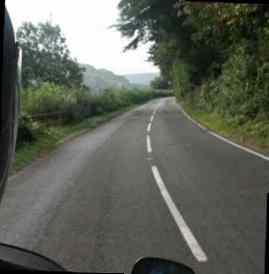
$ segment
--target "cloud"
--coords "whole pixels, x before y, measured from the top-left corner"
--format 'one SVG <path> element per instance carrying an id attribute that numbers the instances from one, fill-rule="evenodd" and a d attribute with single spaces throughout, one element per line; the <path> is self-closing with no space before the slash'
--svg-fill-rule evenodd
<path id="1" fill-rule="evenodd" d="M 109 28 L 111 25 L 115 24 L 118 17 L 117 5 L 120 0 L 78 0 L 74 1 L 60 0 L 6 0 L 6 4 L 16 28 L 24 21 L 31 21 L 35 23 L 51 19 L 55 24 L 59 24 L 67 40 L 72 56 L 77 58 L 79 62 L 90 64 L 98 68 L 105 68 L 119 74 L 154 72 L 159 70 L 150 63 L 146 61 L 148 57 L 147 53 L 149 46 L 141 46 L 138 50 L 123 53 L 123 49 L 127 42 L 116 30 Z"/>

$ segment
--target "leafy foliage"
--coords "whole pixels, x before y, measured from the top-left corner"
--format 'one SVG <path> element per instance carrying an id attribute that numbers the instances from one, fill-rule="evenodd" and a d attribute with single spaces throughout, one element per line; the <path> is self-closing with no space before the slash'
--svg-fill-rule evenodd
<path id="1" fill-rule="evenodd" d="M 83 88 L 77 89 L 68 88 L 49 83 L 42 83 L 39 88 L 35 88 L 31 87 L 22 91 L 22 109 L 23 111 L 20 119 L 20 123 L 18 139 L 18 144 L 19 146 L 25 143 L 32 143 L 39 137 L 37 136 L 48 131 L 49 125 L 66 125 L 79 123 L 88 118 L 116 111 L 129 106 L 143 103 L 151 99 L 162 96 L 167 96 L 167 94 L 155 92 L 148 90 L 143 90 L 107 89 L 104 94 L 97 96 L 98 95 L 93 95 Z"/>
<path id="2" fill-rule="evenodd" d="M 151 83 L 151 87 L 154 89 L 159 90 L 165 90 L 170 88 L 170 86 L 169 82 L 161 77 L 159 77 L 155 78 Z"/>
<path id="3" fill-rule="evenodd" d="M 24 87 L 28 87 L 31 85 L 38 84 L 41 82 L 51 82 L 60 85 L 64 85 L 69 87 L 76 86 L 78 87 L 82 85 L 82 75 L 83 69 L 79 67 L 76 61 L 70 57 L 70 53 L 66 44 L 66 40 L 61 31 L 60 27 L 56 25 L 55 26 L 48 22 L 35 25 L 31 23 L 26 22 L 17 30 L 17 37 L 18 41 L 23 51 L 23 64 L 22 79 Z"/>
<path id="4" fill-rule="evenodd" d="M 149 41 L 153 44 L 150 50 L 150 59 L 159 66 L 164 79 L 172 81 L 177 98 L 191 103 L 197 109 L 213 113 L 217 113 L 226 119 L 240 125 L 248 124 L 251 120 L 258 124 L 257 128 L 269 128 L 260 124 L 268 125 L 269 115 L 269 52 L 268 48 L 269 38 L 269 5 L 264 5 L 191 3 L 183 0 L 166 1 L 158 0 L 146 0 L 142 1 L 122 0 L 119 5 L 120 13 L 120 18 L 116 27 L 123 35 L 131 40 L 126 49 L 136 48 L 140 43 Z"/>

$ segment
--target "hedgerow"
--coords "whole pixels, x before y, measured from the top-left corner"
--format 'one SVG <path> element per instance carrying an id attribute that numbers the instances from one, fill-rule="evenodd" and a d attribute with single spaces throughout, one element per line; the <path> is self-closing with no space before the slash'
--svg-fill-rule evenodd
<path id="1" fill-rule="evenodd" d="M 47 131 L 50 125 L 67 125 L 81 122 L 83 120 L 94 116 L 116 111 L 129 106 L 143 103 L 151 99 L 166 95 L 170 95 L 156 92 L 149 90 L 140 90 L 136 89 L 130 90 L 123 90 L 109 89 L 100 95 L 93 95 L 86 89 L 73 89 L 51 83 L 43 83 L 37 88 L 32 87 L 22 91 L 21 95 L 22 111 L 19 124 L 18 141 L 18 146 L 23 145 L 21 144 L 34 142 L 38 137 L 38 135 Z"/>

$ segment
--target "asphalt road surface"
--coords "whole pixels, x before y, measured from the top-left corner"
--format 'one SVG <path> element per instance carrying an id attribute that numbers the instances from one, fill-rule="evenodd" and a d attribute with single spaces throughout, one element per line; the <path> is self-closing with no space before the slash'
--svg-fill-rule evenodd
<path id="1" fill-rule="evenodd" d="M 37 162 L 9 180 L 8 187 L 0 211 L 0 240 L 5 243 L 14 244 L 42 253 L 57 261 L 69 270 L 95 272 L 122 272 L 129 273 L 132 266 L 139 257 L 148 256 L 163 257 L 186 263 L 198 273 L 211 274 L 262 274 L 264 270 L 266 194 L 269 190 L 269 161 L 233 146 L 213 136 L 193 123 L 183 115 L 173 98 L 155 100 L 119 117 L 97 129 L 64 144 L 50 156 Z"/>

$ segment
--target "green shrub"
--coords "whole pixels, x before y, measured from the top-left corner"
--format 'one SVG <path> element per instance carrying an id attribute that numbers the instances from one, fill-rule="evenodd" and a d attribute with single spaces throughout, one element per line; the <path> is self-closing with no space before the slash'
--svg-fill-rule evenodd
<path id="1" fill-rule="evenodd" d="M 176 62 L 173 67 L 173 74 L 174 84 L 175 94 L 178 99 L 182 99 L 183 98 L 191 92 L 191 85 L 190 78 L 189 67 L 185 64 L 180 62 Z"/>
<path id="2" fill-rule="evenodd" d="M 38 122 L 34 122 L 31 118 L 27 113 L 22 113 L 19 119 L 19 123 L 17 141 L 17 146 L 19 147 L 24 144 L 27 143 L 31 143 L 35 141 L 36 141 L 38 134 L 40 134 L 42 130 L 39 123 Z"/>
<path id="3" fill-rule="evenodd" d="M 227 118 L 232 117 L 234 121 L 240 125 L 244 124 L 249 119 L 253 120 L 262 113 L 268 120 L 269 108 L 269 85 L 268 81 L 269 77 L 269 67 L 266 63 L 263 66 L 259 67 L 256 60 L 252 58 L 248 51 L 246 43 L 241 44 L 243 45 L 239 45 L 232 50 L 229 58 L 224 64 L 222 68 L 222 74 L 216 79 L 212 78 L 205 81 L 198 89 L 195 94 L 196 99 L 195 102 L 196 107 L 209 112 L 216 111 Z"/>
<path id="4" fill-rule="evenodd" d="M 99 96 L 93 96 L 87 89 L 70 89 L 50 83 L 43 83 L 37 88 L 31 88 L 22 91 L 22 108 L 23 112 L 20 118 L 18 140 L 18 146 L 22 145 L 22 144 L 35 142 L 40 134 L 49 134 L 50 129 L 55 123 L 60 124 L 67 124 L 78 123 L 86 119 L 96 115 L 100 115 L 111 112 L 133 105 L 143 103 L 151 99 L 165 95 L 165 94 L 160 93 L 149 90 L 121 90 L 109 89 Z M 45 124 L 48 127 L 41 126 Z"/>

